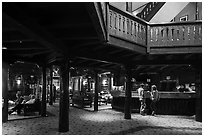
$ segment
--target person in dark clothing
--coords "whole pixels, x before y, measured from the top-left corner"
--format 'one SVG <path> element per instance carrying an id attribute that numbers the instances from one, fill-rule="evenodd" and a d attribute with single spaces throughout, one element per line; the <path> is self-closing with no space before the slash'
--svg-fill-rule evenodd
<path id="1" fill-rule="evenodd" d="M 21 112 L 21 110 L 23 106 L 21 103 L 22 103 L 24 99 L 22 97 L 18 92 L 16 95 L 17 98 L 15 102 L 15 106 L 10 110 L 9 110 L 8 114 L 10 115 L 11 114 L 15 111 L 17 111 L 18 114 L 22 113 Z"/>
<path id="2" fill-rule="evenodd" d="M 152 111 L 152 116 L 154 116 L 156 112 L 156 108 L 157 110 L 156 105 L 156 104 L 159 100 L 159 94 L 156 86 L 154 84 L 151 89 L 150 96 L 151 102 L 150 107 Z"/>

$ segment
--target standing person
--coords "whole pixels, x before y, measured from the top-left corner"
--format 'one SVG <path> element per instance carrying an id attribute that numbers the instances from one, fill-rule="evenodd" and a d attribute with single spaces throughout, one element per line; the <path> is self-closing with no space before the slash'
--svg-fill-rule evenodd
<path id="1" fill-rule="evenodd" d="M 154 116 L 156 112 L 156 108 L 157 110 L 156 105 L 157 101 L 159 101 L 159 95 L 156 85 L 152 85 L 150 95 L 150 99 L 152 100 L 150 106 L 152 112 L 152 116 Z"/>
<path id="2" fill-rule="evenodd" d="M 140 88 L 138 88 L 139 101 L 141 102 L 140 110 L 140 114 L 143 115 L 145 115 L 145 111 L 146 105 L 144 93 L 144 84 L 142 84 L 144 83 L 140 84 Z"/>

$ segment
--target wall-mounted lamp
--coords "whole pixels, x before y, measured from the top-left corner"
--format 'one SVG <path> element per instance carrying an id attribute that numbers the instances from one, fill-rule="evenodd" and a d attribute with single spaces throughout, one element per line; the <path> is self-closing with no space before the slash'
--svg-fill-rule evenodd
<path id="1" fill-rule="evenodd" d="M 16 81 L 17 81 L 17 85 L 20 85 L 21 83 L 21 77 L 19 76 Z"/>
<path id="2" fill-rule="evenodd" d="M 147 79 L 147 82 L 151 82 L 151 79 Z"/>

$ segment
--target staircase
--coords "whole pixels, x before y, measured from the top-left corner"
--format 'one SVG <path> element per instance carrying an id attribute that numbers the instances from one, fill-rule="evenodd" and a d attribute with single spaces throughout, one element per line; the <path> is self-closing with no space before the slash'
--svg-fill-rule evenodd
<path id="1" fill-rule="evenodd" d="M 140 13 L 139 13 L 136 15 L 144 20 L 149 22 L 152 18 L 159 10 L 165 3 L 166 2 L 149 2 Z"/>

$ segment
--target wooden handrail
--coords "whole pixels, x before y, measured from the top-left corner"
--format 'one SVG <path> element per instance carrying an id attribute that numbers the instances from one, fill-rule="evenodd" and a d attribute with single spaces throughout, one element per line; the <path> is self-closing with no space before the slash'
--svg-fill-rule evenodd
<path id="1" fill-rule="evenodd" d="M 131 19 L 136 20 L 140 23 L 143 24 L 148 24 L 148 22 L 130 13 L 126 11 L 123 11 L 119 9 L 118 8 L 111 5 L 109 5 L 109 9 L 113 10 L 114 11 L 127 17 Z"/>
<path id="2" fill-rule="evenodd" d="M 152 27 L 155 26 L 165 26 L 178 25 L 191 25 L 198 24 L 202 24 L 202 20 L 198 20 L 196 21 L 190 21 L 176 22 L 170 22 L 156 23 L 147 23 L 148 25 Z"/>
<path id="3" fill-rule="evenodd" d="M 153 24 L 149 24 L 148 29 L 147 40 L 148 38 L 148 47 L 156 47 L 183 46 L 201 46 L 202 44 L 202 22 L 198 21 L 194 22 L 189 22 L 171 23 Z"/>
<path id="4" fill-rule="evenodd" d="M 127 12 L 122 11 L 113 6 L 109 5 L 109 14 L 108 19 L 109 17 L 108 27 L 110 35 L 117 37 L 121 39 L 127 40 L 131 42 L 135 43 L 139 45 L 146 46 L 146 40 L 147 26 L 147 22 L 139 18 L 134 16 Z"/>
<path id="5" fill-rule="evenodd" d="M 108 5 L 107 12 L 107 27 L 108 35 L 114 37 L 128 41 L 137 45 L 147 47 L 147 52 L 150 47 L 162 47 L 189 46 L 193 47 L 194 46 L 201 46 L 202 44 L 202 21 L 186 22 L 179 22 L 157 23 L 149 23 L 144 20 L 129 13 L 125 11 L 123 11 L 111 5 Z"/>

